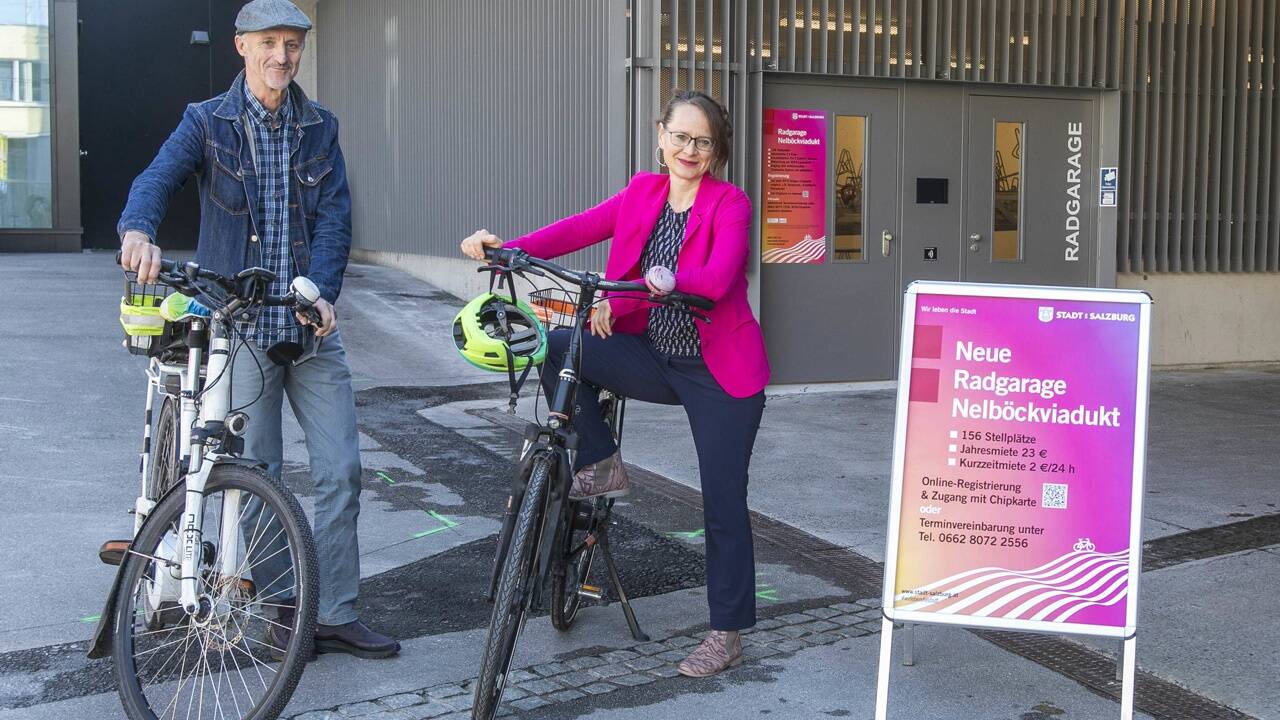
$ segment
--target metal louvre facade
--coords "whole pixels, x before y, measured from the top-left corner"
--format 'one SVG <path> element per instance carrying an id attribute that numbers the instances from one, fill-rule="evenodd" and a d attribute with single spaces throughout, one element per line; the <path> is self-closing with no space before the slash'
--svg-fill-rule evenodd
<path id="1" fill-rule="evenodd" d="M 672 86 L 704 90 L 724 101 L 735 118 L 751 119 L 749 105 L 760 98 L 754 80 L 763 72 L 1113 90 L 1122 93 L 1117 269 L 1122 272 L 1272 272 L 1280 270 L 1280 122 L 1278 115 L 1277 4 L 1274 0 L 831 0 L 630 0 L 628 7 L 632 167 L 653 168 L 651 117 L 656 117 Z M 730 179 L 750 186 L 748 134 L 739 120 Z"/>
<path id="2" fill-rule="evenodd" d="M 322 0 L 318 4 L 320 35 L 319 100 L 338 115 L 353 197 L 354 245 L 358 249 L 459 259 L 458 241 L 480 226 L 508 239 L 595 204 L 625 184 L 626 109 L 625 94 L 625 7 L 620 0 L 557 0 L 553 3 L 499 2 L 421 2 L 417 0 Z M 603 267 L 607 245 L 577 253 L 572 263 Z"/>

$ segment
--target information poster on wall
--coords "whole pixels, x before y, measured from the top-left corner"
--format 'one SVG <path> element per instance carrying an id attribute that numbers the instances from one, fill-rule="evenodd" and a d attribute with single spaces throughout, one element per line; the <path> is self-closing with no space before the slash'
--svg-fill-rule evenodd
<path id="1" fill-rule="evenodd" d="M 764 172 L 763 182 L 762 263 L 819 264 L 825 262 L 827 251 L 826 225 L 827 141 L 828 125 L 826 111 L 766 108 L 764 112 L 763 138 Z"/>
<path id="2" fill-rule="evenodd" d="M 1122 290 L 1072 289 L 954 283 L 914 283 L 906 295 L 884 604 L 885 612 L 896 622 L 918 622 L 1124 637 L 1136 629 L 1142 489 L 1145 464 L 1150 298 L 1142 292 Z"/>

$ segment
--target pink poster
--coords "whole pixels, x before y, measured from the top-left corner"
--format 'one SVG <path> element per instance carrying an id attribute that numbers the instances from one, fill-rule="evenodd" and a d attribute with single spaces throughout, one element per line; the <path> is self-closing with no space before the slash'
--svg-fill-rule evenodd
<path id="1" fill-rule="evenodd" d="M 920 621 L 1114 635 L 1134 625 L 1143 455 L 1145 440 L 1148 306 L 1145 294 L 1123 291 L 1057 291 L 1041 297 L 983 297 L 981 286 L 968 286 L 968 294 L 930 294 L 926 285 L 907 305 L 910 356 L 901 365 L 910 378 L 899 400 L 899 433 L 895 461 L 896 548 L 891 534 L 892 592 L 886 587 L 886 607 L 892 614 Z M 1004 288 L 1034 296 L 1037 288 Z"/>
<path id="2" fill-rule="evenodd" d="M 826 260 L 827 115 L 825 111 L 766 108 L 764 112 L 763 151 L 764 161 L 761 259 L 763 263 L 820 264 Z"/>

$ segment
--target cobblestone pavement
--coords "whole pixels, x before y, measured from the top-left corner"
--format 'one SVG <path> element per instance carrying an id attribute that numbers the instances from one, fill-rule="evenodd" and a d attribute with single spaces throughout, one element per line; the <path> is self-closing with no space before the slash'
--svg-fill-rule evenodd
<path id="1" fill-rule="evenodd" d="M 677 666 L 706 633 L 698 633 L 633 644 L 604 653 L 580 656 L 560 662 L 538 664 L 511 671 L 499 717 L 514 717 L 523 711 L 571 701 L 590 695 L 602 695 L 619 689 L 677 679 Z M 788 655 L 805 649 L 879 633 L 882 616 L 879 597 L 849 603 L 844 602 L 760 620 L 753 629 L 743 632 L 743 653 L 749 660 Z M 366 720 L 462 720 L 470 717 L 473 681 L 457 683 L 450 683 L 292 716 L 292 720 L 343 720 L 357 717 Z"/>

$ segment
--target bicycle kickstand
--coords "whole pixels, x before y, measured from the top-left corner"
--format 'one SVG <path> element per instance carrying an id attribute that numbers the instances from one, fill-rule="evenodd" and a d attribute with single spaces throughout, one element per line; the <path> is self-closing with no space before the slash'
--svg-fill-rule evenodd
<path id="1" fill-rule="evenodd" d="M 648 642 L 650 638 L 640 627 L 620 579 L 617 573 L 608 538 L 608 528 L 606 524 L 599 534 L 597 541 L 604 556 L 609 577 L 612 585 L 622 605 L 623 611 L 631 633 L 634 639 L 639 642 Z"/>

